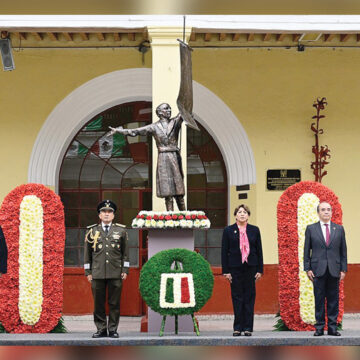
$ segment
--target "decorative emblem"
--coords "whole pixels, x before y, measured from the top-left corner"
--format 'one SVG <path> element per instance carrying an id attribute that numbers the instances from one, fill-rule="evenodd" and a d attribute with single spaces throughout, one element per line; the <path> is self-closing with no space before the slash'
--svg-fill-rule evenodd
<path id="1" fill-rule="evenodd" d="M 111 245 L 114 249 L 115 246 L 116 245 L 112 243 Z"/>
<path id="2" fill-rule="evenodd" d="M 114 239 L 118 240 L 120 237 L 120 235 L 114 234 L 113 237 Z"/>
<path id="3" fill-rule="evenodd" d="M 102 244 L 99 244 L 98 247 L 100 250 L 102 248 Z"/>

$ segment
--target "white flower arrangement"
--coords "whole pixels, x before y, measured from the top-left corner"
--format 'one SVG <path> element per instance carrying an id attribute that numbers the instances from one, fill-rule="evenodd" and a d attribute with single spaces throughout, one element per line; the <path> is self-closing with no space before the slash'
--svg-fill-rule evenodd
<path id="1" fill-rule="evenodd" d="M 148 211 L 142 210 L 136 217 L 132 222 L 132 227 L 135 228 L 180 228 L 189 229 L 193 228 L 198 229 L 209 229 L 211 224 L 209 219 L 206 216 L 204 211 Z"/>
<path id="2" fill-rule="evenodd" d="M 304 193 L 298 200 L 298 234 L 299 242 L 298 247 L 299 269 L 299 294 L 300 316 L 305 323 L 314 325 L 316 323 L 315 316 L 315 303 L 313 291 L 313 283 L 309 280 L 305 271 L 303 261 L 304 257 L 305 232 L 307 225 L 318 222 L 317 207 L 320 201 L 318 197 L 312 193 Z"/>
<path id="3" fill-rule="evenodd" d="M 192 273 L 162 273 L 161 276 L 160 291 L 160 295 L 159 299 L 161 308 L 183 308 L 194 307 L 196 304 L 195 299 L 195 295 L 193 277 Z M 167 281 L 169 278 L 173 279 L 173 296 L 174 302 L 171 303 L 166 301 L 166 289 Z M 188 285 L 189 297 L 188 302 L 181 302 L 182 295 L 181 282 L 183 278 L 187 278 Z"/>
<path id="4" fill-rule="evenodd" d="M 20 207 L 19 246 L 19 314 L 23 323 L 29 325 L 34 325 L 39 321 L 42 310 L 43 297 L 42 293 L 43 289 L 43 231 L 43 209 L 41 201 L 36 195 L 28 195 L 23 197 Z"/>

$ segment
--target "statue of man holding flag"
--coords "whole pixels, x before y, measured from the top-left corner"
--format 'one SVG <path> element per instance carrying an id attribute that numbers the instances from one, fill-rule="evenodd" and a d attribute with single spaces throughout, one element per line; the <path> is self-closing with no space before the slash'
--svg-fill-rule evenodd
<path id="1" fill-rule="evenodd" d="M 108 136 L 112 135 L 117 132 L 127 136 L 150 135 L 154 137 L 158 151 L 157 171 L 156 182 L 156 193 L 158 197 L 165 198 L 165 203 L 167 211 L 173 211 L 173 198 L 175 198 L 179 210 L 186 210 L 184 199 L 185 192 L 184 177 L 181 160 L 180 151 L 178 144 L 178 140 L 182 122 L 184 121 L 186 125 L 198 130 L 200 130 L 192 116 L 193 99 L 192 86 L 191 55 L 191 49 L 184 43 L 180 41 L 181 69 L 181 83 L 177 103 L 180 113 L 171 119 L 171 106 L 165 102 L 156 107 L 156 113 L 159 118 L 157 122 L 139 128 L 131 129 L 125 129 L 120 126 L 116 128 L 111 127 Z"/>

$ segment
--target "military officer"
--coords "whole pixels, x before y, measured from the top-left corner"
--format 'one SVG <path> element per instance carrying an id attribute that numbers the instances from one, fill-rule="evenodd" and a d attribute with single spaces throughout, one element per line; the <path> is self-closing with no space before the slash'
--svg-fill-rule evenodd
<path id="1" fill-rule="evenodd" d="M 97 332 L 93 334 L 93 338 L 107 337 L 119 338 L 117 331 L 120 313 L 120 300 L 122 285 L 122 281 L 126 279 L 129 270 L 128 249 L 128 236 L 123 225 L 112 222 L 117 208 L 115 203 L 109 200 L 103 200 L 97 207 L 97 209 L 101 223 L 89 226 L 85 238 L 84 263 L 85 274 L 88 280 L 91 284 L 94 301 L 94 321 L 97 328 Z M 108 298 L 109 314 L 108 325 L 105 311 L 106 293 L 106 288 L 108 288 Z"/>

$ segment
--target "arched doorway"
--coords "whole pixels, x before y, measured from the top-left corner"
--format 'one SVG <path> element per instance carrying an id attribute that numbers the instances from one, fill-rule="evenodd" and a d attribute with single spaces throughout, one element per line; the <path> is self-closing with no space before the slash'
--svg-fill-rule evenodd
<path id="1" fill-rule="evenodd" d="M 65 251 L 65 265 L 67 269 L 83 269 L 83 248 L 86 226 L 99 222 L 95 207 L 103 199 L 110 199 L 119 205 L 115 221 L 126 225 L 129 236 L 131 275 L 126 284 L 127 288 L 137 289 L 139 272 L 147 257 L 147 231 L 131 230 L 131 222 L 140 210 L 152 210 L 152 192 L 151 137 L 127 137 L 117 134 L 109 138 L 105 136 L 109 126 L 122 126 L 126 128 L 143 126 L 151 122 L 152 103 L 143 101 L 137 101 L 114 106 L 96 115 L 76 134 L 66 152 L 61 165 L 59 180 L 59 194 L 65 206 L 66 238 Z M 188 169 L 187 173 L 188 191 L 188 209 L 205 210 L 212 223 L 212 228 L 208 231 L 196 231 L 195 236 L 195 248 L 214 266 L 220 265 L 221 231 L 226 224 L 227 214 L 227 178 L 225 166 L 221 153 L 215 142 L 205 128 L 199 124 L 200 132 L 188 129 L 187 142 L 187 153 Z M 141 315 L 143 311 L 140 295 L 137 290 L 130 298 L 127 293 L 122 300 L 122 315 Z"/>

